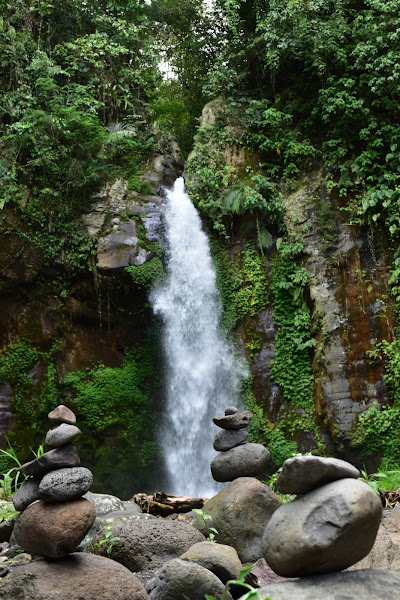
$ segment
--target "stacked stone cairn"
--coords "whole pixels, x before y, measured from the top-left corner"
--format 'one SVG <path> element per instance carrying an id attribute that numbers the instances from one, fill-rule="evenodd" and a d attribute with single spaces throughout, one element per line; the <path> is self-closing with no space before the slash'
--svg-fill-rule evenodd
<path id="1" fill-rule="evenodd" d="M 76 425 L 76 415 L 64 405 L 59 405 L 48 416 L 55 427 L 49 430 L 45 439 L 45 453 L 20 467 L 20 471 L 29 476 L 16 493 L 13 499 L 14 508 L 21 512 L 16 521 L 14 529 L 15 542 L 30 554 L 43 556 L 47 558 L 61 558 L 74 551 L 90 529 L 95 519 L 95 510 L 93 504 L 82 497 L 89 489 L 93 481 L 92 473 L 87 468 L 81 467 L 78 453 L 72 442 L 81 432 Z"/>
<path id="2" fill-rule="evenodd" d="M 211 461 L 211 470 L 214 480 L 218 482 L 228 482 L 240 477 L 256 477 L 265 475 L 267 466 L 270 461 L 270 453 L 263 445 L 248 442 L 249 435 L 247 429 L 253 414 L 249 411 L 239 411 L 236 407 L 230 406 L 225 411 L 225 416 L 214 417 L 213 422 L 223 430 L 215 435 L 213 448 L 220 453 Z"/>
<path id="3" fill-rule="evenodd" d="M 295 500 L 283 504 L 274 512 L 264 531 L 262 542 L 263 554 L 270 567 L 279 575 L 286 577 L 299 577 L 332 572 L 348 568 L 366 556 L 372 549 L 382 516 L 382 506 L 379 497 L 366 483 L 357 479 L 360 475 L 359 470 L 349 463 L 339 459 L 310 456 L 298 456 L 285 461 L 276 484 L 277 488 L 281 493 L 299 495 Z"/>

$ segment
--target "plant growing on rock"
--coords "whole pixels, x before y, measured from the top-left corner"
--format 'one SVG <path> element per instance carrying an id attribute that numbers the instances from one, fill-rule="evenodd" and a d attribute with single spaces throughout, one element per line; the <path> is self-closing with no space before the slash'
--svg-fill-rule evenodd
<path id="1" fill-rule="evenodd" d="M 215 535 L 219 534 L 218 533 L 218 530 L 213 527 L 210 527 L 207 521 L 212 521 L 212 516 L 208 514 L 204 514 L 202 510 L 200 509 L 193 509 L 193 513 L 194 512 L 199 515 L 202 519 L 206 528 L 207 534 L 207 539 L 210 541 L 215 542 Z"/>
<path id="2" fill-rule="evenodd" d="M 6 471 L 0 473 L 0 499 L 8 500 L 13 495 L 24 481 L 29 478 L 29 477 L 18 470 L 21 465 L 16 452 L 12 445 L 8 441 L 8 450 L 0 449 L 0 453 L 6 458 L 12 461 L 15 465 Z M 44 446 L 42 443 L 36 451 L 31 449 L 36 459 L 44 453 Z"/>
<path id="3" fill-rule="evenodd" d="M 112 537 L 112 533 L 113 523 L 108 525 L 101 525 L 104 532 L 104 537 L 98 541 L 94 543 L 94 547 L 101 549 L 104 544 L 106 548 L 106 554 L 110 559 L 113 547 L 113 542 L 120 540 L 120 537 L 116 536 Z"/>
<path id="4" fill-rule="evenodd" d="M 400 498 L 400 471 L 396 470 L 380 471 L 369 475 L 365 469 L 361 471 L 362 477 L 358 478 L 368 484 L 376 493 L 381 499 L 383 503 L 387 508 L 399 502 Z"/>
<path id="5" fill-rule="evenodd" d="M 226 584 L 222 595 L 220 600 L 225 600 L 227 593 L 232 585 L 236 585 L 241 586 L 249 590 L 245 595 L 241 597 L 241 600 L 272 600 L 268 597 L 263 599 L 259 593 L 257 589 L 245 582 L 245 578 L 252 568 L 253 565 L 250 565 L 240 570 L 238 578 L 233 580 L 228 580 Z M 205 600 L 217 600 L 215 597 L 207 594 L 205 594 Z"/>
<path id="6" fill-rule="evenodd" d="M 0 523 L 5 520 L 10 519 L 17 516 L 20 513 L 14 509 L 13 505 L 6 502 L 0 504 Z"/>

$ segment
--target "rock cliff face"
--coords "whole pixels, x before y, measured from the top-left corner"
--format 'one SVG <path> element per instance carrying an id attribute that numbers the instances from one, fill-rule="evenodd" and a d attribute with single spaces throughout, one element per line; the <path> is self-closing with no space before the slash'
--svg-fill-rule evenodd
<path id="1" fill-rule="evenodd" d="M 156 260 L 161 266 L 159 241 L 162 234 L 161 210 L 163 186 L 170 184 L 182 170 L 179 160 L 157 157 L 152 168 L 143 178 L 152 194 L 129 191 L 127 182 L 121 178 L 104 188 L 95 196 L 88 212 L 82 216 L 82 221 L 96 249 L 95 255 L 85 267 L 70 274 L 61 259 L 49 264 L 38 247 L 31 243 L 11 212 L 8 221 L 15 224 L 16 233 L 0 233 L 0 344 L 3 354 L 0 364 L 0 443 L 4 447 L 6 433 L 23 455 L 42 441 L 42 431 L 32 429 L 29 423 L 43 420 L 42 416 L 63 393 L 71 403 L 68 390 L 58 386 L 72 372 L 83 373 L 99 364 L 117 369 L 123 364 L 125 348 L 142 348 L 155 326 L 147 300 L 148 281 L 135 282 L 125 268 L 152 264 Z M 103 474 L 112 471 L 115 457 L 104 458 L 104 450 L 85 448 L 81 451 L 92 456 L 91 465 L 96 475 L 96 464 Z M 100 445 L 121 435 L 121 426 L 105 427 L 91 443 Z M 137 446 L 130 457 L 134 465 L 141 448 Z M 153 360 L 158 361 L 156 345 L 153 351 Z M 158 394 L 154 383 L 152 395 Z M 77 407 L 79 413 L 88 409 Z"/>
<path id="2" fill-rule="evenodd" d="M 13 213 L 8 214 L 9 229 L 0 234 L 0 346 L 4 354 L 0 362 L 0 443 L 5 444 L 5 432 L 25 450 L 40 443 L 42 432 L 32 430 L 29 423 L 43 421 L 40 415 L 50 410 L 60 394 L 73 403 L 77 392 L 63 385 L 64 379 L 74 372 L 79 381 L 84 381 L 84 373 L 99 364 L 116 370 L 124 365 L 124 351 L 130 348 L 140 361 L 140 350 L 158 327 L 147 301 L 148 286 L 155 270 L 161 266 L 160 257 L 162 186 L 170 184 L 183 171 L 181 156 L 168 157 L 158 156 L 147 174 L 142 177 L 148 188 L 147 194 L 131 191 L 123 178 L 116 179 L 98 193 L 81 220 L 96 251 L 85 268 L 70 273 L 61 257 L 49 264 L 41 249 L 30 240 L 26 228 Z M 312 450 L 322 441 L 328 453 L 358 461 L 358 452 L 352 445 L 352 435 L 356 429 L 358 416 L 375 402 L 382 406 L 391 402 L 385 383 L 383 365 L 369 361 L 368 351 L 382 340 L 392 341 L 395 323 L 388 299 L 388 265 L 391 259 L 385 239 L 371 231 L 356 229 L 350 225 L 341 199 L 331 196 L 327 190 L 323 168 L 304 174 L 293 192 L 280 191 L 287 234 L 302 241 L 302 250 L 295 261 L 309 273 L 305 297 L 311 316 L 311 336 L 317 344 L 309 349 L 314 405 L 311 416 L 315 428 L 290 430 L 292 438 L 302 452 Z M 265 304 L 237 320 L 235 328 L 238 343 L 248 360 L 252 377 L 252 393 L 269 429 L 279 428 L 292 409 L 281 387 L 274 381 L 273 370 L 278 332 L 272 295 L 268 294 Z M 107 408 L 103 408 L 99 433 L 81 453 L 98 479 L 110 477 L 115 458 L 114 441 L 132 449 L 125 459 L 133 464 L 148 441 L 136 440 L 123 433 L 123 414 L 107 423 Z M 236 173 L 240 179 L 259 169 L 260 156 L 235 142 L 243 137 L 243 128 L 229 121 L 223 128 L 227 142 L 215 152 L 228 175 Z M 226 250 L 233 264 L 248 245 L 246 216 L 230 216 L 231 241 Z M 212 155 L 214 149 L 210 132 L 221 121 L 218 102 L 206 106 L 202 117 L 203 139 Z M 153 416 L 159 410 L 160 384 L 154 372 L 145 377 Z M 269 282 L 279 232 L 272 230 L 272 245 L 266 252 L 264 276 Z M 96 421 L 96 413 L 91 413 L 92 392 L 86 392 L 86 404 L 74 407 Z M 160 360 L 156 343 L 151 351 L 151 362 L 155 368 Z M 149 418 L 144 416 L 131 426 L 139 432 Z M 290 416 L 301 417 L 304 411 L 295 407 Z M 110 491 L 120 492 L 119 484 L 111 485 Z M 241 286 L 245 288 L 250 282 L 243 280 Z"/>
<path id="3" fill-rule="evenodd" d="M 301 241 L 302 249 L 295 259 L 298 265 L 308 270 L 308 280 L 305 297 L 311 316 L 311 336 L 316 344 L 310 351 L 314 405 L 313 419 L 318 427 L 314 432 L 297 430 L 295 438 L 301 452 L 313 450 L 317 444 L 315 433 L 319 436 L 328 453 L 342 456 L 355 461 L 359 459 L 358 450 L 352 447 L 352 436 L 357 426 L 359 416 L 376 401 L 381 406 L 392 403 L 384 379 L 384 368 L 381 362 L 372 362 L 367 353 L 383 340 L 391 341 L 394 335 L 395 319 L 391 306 L 388 282 L 391 257 L 386 240 L 381 233 L 354 227 L 349 223 L 349 212 L 345 210 L 345 201 L 328 193 L 326 175 L 322 167 L 302 175 L 294 191 L 287 191 L 283 185 L 280 191 L 287 237 Z M 288 403 L 282 390 L 275 382 L 271 370 L 274 360 L 277 328 L 274 317 L 275 308 L 272 302 L 258 312 L 256 317 L 245 317 L 236 327 L 238 343 L 248 358 L 253 379 L 252 390 L 270 429 L 280 424 L 287 414 Z M 248 182 L 247 172 L 262 172 L 260 156 L 234 140 L 246 140 L 246 131 L 241 114 L 229 112 L 220 98 L 204 107 L 201 123 L 202 139 L 193 153 L 201 151 L 230 175 L 236 186 Z M 234 262 L 239 248 L 246 247 L 246 219 L 237 211 L 239 216 L 233 216 L 231 228 L 232 239 L 229 252 Z M 272 234 L 272 247 L 267 250 L 266 275 L 270 280 L 276 240 L 281 233 Z M 249 343 L 249 327 L 257 341 L 255 351 Z M 222 154 L 218 138 L 228 139 Z"/>
<path id="4" fill-rule="evenodd" d="M 388 403 L 389 397 L 383 377 L 384 371 L 382 364 L 372 364 L 367 352 L 383 339 L 391 341 L 394 328 L 394 316 L 387 301 L 390 257 L 384 240 L 366 231 L 357 232 L 348 223 L 340 202 L 328 196 L 324 174 L 320 171 L 303 178 L 295 192 L 283 197 L 288 231 L 301 235 L 304 242 L 304 256 L 302 261 L 310 276 L 309 283 L 310 304 L 317 346 L 313 361 L 315 380 L 315 405 L 320 420 L 338 443 L 349 444 L 359 414 L 363 412 L 375 401 L 382 405 Z"/>

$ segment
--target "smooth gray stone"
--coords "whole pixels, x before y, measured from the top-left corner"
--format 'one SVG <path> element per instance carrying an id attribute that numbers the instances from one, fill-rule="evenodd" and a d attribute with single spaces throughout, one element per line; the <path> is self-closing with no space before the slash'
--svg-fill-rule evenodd
<path id="1" fill-rule="evenodd" d="M 51 422 L 58 423 L 65 423 L 73 425 L 76 423 L 76 417 L 72 410 L 71 410 L 63 404 L 59 405 L 52 411 L 48 415 L 48 417 Z"/>
<path id="2" fill-rule="evenodd" d="M 400 596 L 400 573 L 383 569 L 364 569 L 359 570 L 335 573 L 303 578 L 298 580 L 266 585 L 258 590 L 261 598 L 271 598 L 271 600 L 377 600 L 389 599 L 398 600 Z"/>
<path id="3" fill-rule="evenodd" d="M 224 586 L 214 573 L 203 567 L 197 564 L 178 559 L 174 559 L 164 564 L 146 584 L 146 590 L 149 595 L 151 600 L 175 600 L 187 598 L 191 600 L 204 600 L 206 593 L 220 599 L 224 590 Z M 232 600 L 232 597 L 228 591 L 225 597 L 227 600 Z"/>
<path id="4" fill-rule="evenodd" d="M 248 426 L 253 415 L 250 411 L 244 411 L 222 416 L 213 418 L 213 422 L 219 427 L 223 429 L 230 430 L 237 430 L 245 428 Z"/>
<path id="5" fill-rule="evenodd" d="M 24 464 L 19 469 L 20 471 L 28 475 L 44 475 L 53 470 L 54 470 L 66 467 L 74 467 L 80 465 L 80 460 L 76 447 L 69 443 L 68 445 L 50 450 L 34 460 Z"/>
<path id="6" fill-rule="evenodd" d="M 87 492 L 84 497 L 90 501 L 94 505 L 96 512 L 96 516 L 100 517 L 112 512 L 124 510 L 123 502 L 117 497 L 113 495 Z"/>
<path id="7" fill-rule="evenodd" d="M 282 503 L 279 497 L 266 485 L 255 478 L 239 478 L 229 484 L 216 495 L 206 502 L 203 507 L 203 513 L 211 516 L 213 520 L 207 523 L 217 530 L 216 540 L 218 544 L 225 544 L 235 548 L 242 562 L 253 562 L 262 557 L 262 538 L 263 532 L 272 514 Z M 206 536 L 207 531 L 203 520 L 199 514 L 193 522 L 193 526 L 200 530 Z"/>
<path id="8" fill-rule="evenodd" d="M 48 431 L 46 435 L 45 442 L 45 446 L 50 449 L 57 448 L 72 442 L 81 432 L 79 428 L 75 426 L 70 424 L 63 423 L 55 428 Z"/>
<path id="9" fill-rule="evenodd" d="M 120 538 L 113 543 L 112 559 L 122 564 L 133 572 L 153 570 L 160 568 L 168 561 L 179 557 L 194 544 L 200 541 L 205 541 L 204 536 L 190 524 L 184 522 L 153 518 L 147 520 L 144 515 L 129 515 L 125 516 L 121 515 L 111 520 L 108 515 L 99 520 L 101 524 L 112 524 L 112 536 Z M 93 538 L 94 545 L 104 538 L 104 529 Z M 96 550 L 102 556 L 107 556 L 107 548 L 105 544 Z"/>
<path id="10" fill-rule="evenodd" d="M 341 459 L 320 457 L 316 456 L 300 456 L 288 459 L 284 462 L 276 484 L 277 489 L 282 493 L 289 494 L 303 494 L 336 480 L 348 478 L 353 478 L 357 479 L 361 474 L 359 470 L 349 463 Z"/>
<path id="11" fill-rule="evenodd" d="M 179 557 L 181 559 L 196 563 L 212 572 L 225 584 L 228 580 L 237 579 L 242 566 L 241 562 L 235 549 L 232 546 L 215 543 L 211 541 L 203 541 L 195 544 Z"/>
<path id="12" fill-rule="evenodd" d="M 41 479 L 40 477 L 32 477 L 32 478 L 25 480 L 14 496 L 12 501 L 14 506 L 17 511 L 22 511 L 33 502 L 39 499 L 39 486 Z"/>
<path id="13" fill-rule="evenodd" d="M 143 512 L 140 506 L 134 502 L 132 501 L 122 501 L 123 506 L 123 510 L 127 513 L 132 514 L 142 514 Z"/>
<path id="14" fill-rule="evenodd" d="M 249 435 L 247 430 L 243 429 L 239 430 L 223 430 L 218 432 L 215 437 L 213 445 L 214 449 L 219 452 L 223 452 L 231 449 L 237 446 L 244 444 L 248 441 Z"/>
<path id="15" fill-rule="evenodd" d="M 270 567 L 279 575 L 286 577 L 299 577 L 346 569 L 360 560 L 369 553 L 374 543 L 382 515 L 382 506 L 379 497 L 366 483 L 355 479 L 342 479 L 328 484 L 279 507 L 272 516 L 264 531 L 262 542 L 264 557 Z"/>
<path id="16" fill-rule="evenodd" d="M 93 483 L 93 476 L 90 470 L 84 467 L 75 467 L 73 468 L 65 468 L 52 471 L 45 475 L 41 481 L 39 487 L 40 498 L 48 502 L 66 502 L 77 499 L 87 492 Z"/>
<path id="17" fill-rule="evenodd" d="M 220 453 L 211 461 L 211 470 L 214 480 L 220 482 L 228 482 L 240 477 L 251 477 L 265 474 L 268 465 L 270 461 L 270 451 L 260 444 L 249 443 L 232 448 L 225 452 Z"/>
<path id="18" fill-rule="evenodd" d="M 234 414 L 239 412 L 239 411 L 236 407 L 232 406 L 230 406 L 225 409 L 225 413 L 226 417 L 228 415 Z"/>

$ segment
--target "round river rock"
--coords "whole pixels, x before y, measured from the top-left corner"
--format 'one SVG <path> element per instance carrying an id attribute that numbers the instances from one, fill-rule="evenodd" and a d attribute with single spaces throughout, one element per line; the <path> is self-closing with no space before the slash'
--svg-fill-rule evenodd
<path id="1" fill-rule="evenodd" d="M 79 499 L 64 503 L 47 503 L 42 500 L 29 506 L 17 518 L 14 529 L 15 542 L 22 547 L 28 553 L 49 558 L 61 558 L 74 551 L 90 529 L 95 519 L 95 509 L 90 501 L 83 499 Z"/>
<path id="2" fill-rule="evenodd" d="M 253 413 L 249 411 L 243 411 L 230 414 L 226 414 L 225 416 L 215 417 L 213 418 L 213 422 L 219 427 L 223 429 L 230 430 L 237 430 L 241 429 L 246 428 L 249 424 L 253 415 Z"/>
<path id="3" fill-rule="evenodd" d="M 245 428 L 240 430 L 223 430 L 218 432 L 215 437 L 213 445 L 214 449 L 219 452 L 223 452 L 248 442 L 249 434 Z"/>
<path id="4" fill-rule="evenodd" d="M 20 488 L 17 491 L 13 498 L 13 504 L 16 510 L 21 512 L 26 508 L 33 502 L 40 498 L 39 493 L 39 486 L 41 479 L 40 477 L 33 477 L 24 481 Z"/>
<path id="5" fill-rule="evenodd" d="M 228 482 L 240 477 L 251 477 L 265 474 L 268 465 L 270 460 L 270 452 L 262 444 L 248 443 L 233 448 L 225 452 L 220 453 L 211 461 L 211 470 L 214 480 L 220 482 Z"/>
<path id="6" fill-rule="evenodd" d="M 58 426 L 54 428 L 49 430 L 46 435 L 45 442 L 45 446 L 50 449 L 62 446 L 72 442 L 76 437 L 80 435 L 81 431 L 78 427 L 70 424 L 63 423 Z"/>
<path id="7" fill-rule="evenodd" d="M 242 477 L 229 484 L 216 495 L 205 503 L 202 510 L 204 514 L 209 514 L 213 519 L 207 523 L 217 529 L 216 541 L 220 544 L 225 544 L 235 548 L 242 562 L 253 562 L 262 557 L 262 537 L 264 529 L 272 515 L 282 503 L 279 497 L 266 485 L 254 478 Z M 206 535 L 207 531 L 202 518 L 198 515 L 193 522 L 193 526 L 197 528 Z"/>
<path id="8" fill-rule="evenodd" d="M 62 404 L 57 406 L 54 410 L 48 413 L 48 417 L 51 422 L 56 423 L 65 423 L 73 425 L 76 423 L 76 417 L 72 410 Z"/>
<path id="9" fill-rule="evenodd" d="M 368 485 L 356 479 L 343 479 L 328 484 L 278 508 L 272 516 L 263 534 L 263 554 L 269 566 L 279 575 L 287 577 L 296 577 L 341 570 L 349 567 L 367 555 L 373 546 L 381 519 L 382 509 L 380 499 Z"/>
<path id="10" fill-rule="evenodd" d="M 222 582 L 209 570 L 195 563 L 191 563 L 183 560 L 175 559 L 164 564 L 147 583 L 146 588 L 151 600 L 181 600 L 185 599 L 196 600 L 204 600 L 206 594 L 212 595 L 216 598 L 221 598 L 224 588 Z M 233 600 L 229 592 L 226 595 L 226 600 Z"/>
<path id="11" fill-rule="evenodd" d="M 340 459 L 315 456 L 300 456 L 287 459 L 283 464 L 282 469 L 276 484 L 278 490 L 283 493 L 296 495 L 303 494 L 336 480 L 347 478 L 353 478 L 357 479 L 361 475 L 359 470 L 348 462 Z"/>
<path id="12" fill-rule="evenodd" d="M 93 476 L 90 470 L 84 467 L 75 467 L 73 468 L 66 468 L 52 471 L 44 476 L 39 485 L 39 497 L 48 502 L 65 502 L 79 498 L 89 490 L 93 482 Z"/>
<path id="13" fill-rule="evenodd" d="M 125 566 L 131 571 L 135 572 L 158 569 L 167 561 L 177 558 L 194 544 L 204 540 L 204 536 L 192 525 L 178 521 L 158 519 L 137 519 L 142 515 L 132 515 L 127 520 L 117 519 L 112 530 L 112 536 L 120 538 L 113 543 L 111 558 Z M 103 530 L 93 540 L 94 544 L 105 536 Z M 107 549 L 105 544 L 98 550 L 105 555 Z"/>

